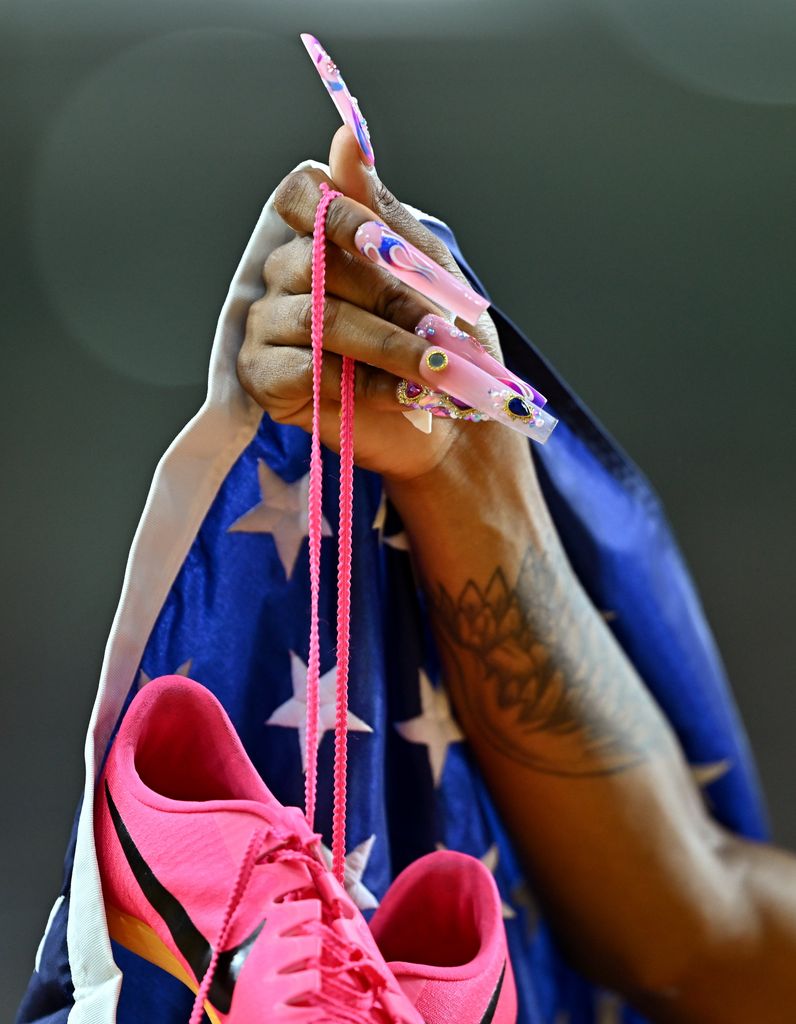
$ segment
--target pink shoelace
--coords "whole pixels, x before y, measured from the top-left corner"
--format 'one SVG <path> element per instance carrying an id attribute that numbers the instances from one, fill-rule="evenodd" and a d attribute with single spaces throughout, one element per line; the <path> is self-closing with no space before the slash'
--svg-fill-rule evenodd
<path id="1" fill-rule="evenodd" d="M 323 915 L 320 921 L 310 921 L 302 927 L 302 934 L 319 934 L 322 943 L 321 970 L 324 980 L 321 991 L 312 995 L 308 1004 L 324 1013 L 319 1022 L 328 1021 L 337 1024 L 369 1024 L 373 1019 L 371 1011 L 378 1008 L 389 1014 L 390 996 L 382 990 L 388 979 L 365 951 L 355 948 L 334 929 L 334 918 L 345 915 L 345 910 L 335 905 L 335 897 L 326 883 L 327 870 L 312 850 L 295 833 L 273 829 L 256 829 L 250 838 L 227 902 L 212 957 L 196 995 L 189 1024 L 201 1024 L 204 1006 L 212 985 L 220 953 L 226 946 L 234 913 L 257 866 L 265 863 L 284 862 L 300 863 L 307 868 L 311 881 L 307 887 L 284 893 L 283 901 L 322 898 Z"/>
<path id="2" fill-rule="evenodd" d="M 322 472 L 320 426 L 326 248 L 325 230 L 327 210 L 331 202 L 342 194 L 321 182 L 321 198 L 317 206 L 313 235 L 312 272 L 312 315 L 311 330 L 313 365 L 313 422 L 311 442 L 308 521 L 311 603 L 307 689 L 305 813 L 309 824 L 313 827 L 316 806 L 319 704 L 320 653 L 318 600 L 319 596 L 322 517 Z M 354 384 L 355 360 L 343 356 L 341 379 L 339 516 L 338 549 L 337 669 L 332 852 L 332 870 L 340 884 L 344 882 L 346 794 L 348 690 L 353 499 L 354 411 Z"/>
<path id="3" fill-rule="evenodd" d="M 322 463 L 320 433 L 326 252 L 326 216 L 330 203 L 342 194 L 323 181 L 313 229 L 311 342 L 313 362 L 313 412 L 308 503 L 308 526 L 311 606 L 307 684 L 305 816 L 312 829 L 316 809 L 320 698 L 319 689 L 320 669 L 319 604 L 322 521 Z M 345 861 L 348 683 L 350 652 L 350 626 L 354 451 L 354 390 L 355 360 L 343 356 L 341 378 L 339 524 L 338 538 L 336 707 L 332 839 L 332 871 L 338 882 L 344 886 Z M 322 935 L 324 953 L 321 966 L 325 982 L 316 1006 L 332 1014 L 329 1019 L 342 1024 L 367 1024 L 370 1009 L 390 1003 L 390 996 L 382 990 L 387 980 L 363 950 L 353 950 L 332 927 L 329 919 L 308 926 Z M 257 864 L 282 860 L 301 861 L 322 893 L 325 868 L 297 836 L 257 830 L 252 835 L 229 896 L 210 962 L 197 992 L 189 1024 L 201 1024 L 204 1005 L 215 975 L 219 955 L 226 945 L 233 916 Z M 325 915 L 335 916 L 325 901 Z M 298 891 L 293 898 L 300 899 L 305 895 Z"/>

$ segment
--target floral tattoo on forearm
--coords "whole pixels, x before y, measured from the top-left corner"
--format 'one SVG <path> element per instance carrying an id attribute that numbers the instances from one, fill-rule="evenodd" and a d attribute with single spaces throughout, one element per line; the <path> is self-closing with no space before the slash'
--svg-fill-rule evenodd
<path id="1" fill-rule="evenodd" d="M 430 596 L 445 665 L 447 682 L 464 725 L 514 760 L 544 772 L 561 775 L 596 775 L 622 771 L 647 759 L 668 737 L 664 719 L 602 619 L 574 578 L 562 554 L 552 554 L 532 544 L 525 555 L 514 588 L 509 587 L 504 570 L 498 566 L 484 589 L 471 579 L 455 599 L 441 583 Z"/>

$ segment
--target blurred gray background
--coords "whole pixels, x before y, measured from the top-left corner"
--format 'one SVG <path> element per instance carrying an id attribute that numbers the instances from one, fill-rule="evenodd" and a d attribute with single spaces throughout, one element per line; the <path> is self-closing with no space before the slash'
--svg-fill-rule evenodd
<path id="1" fill-rule="evenodd" d="M 758 758 L 778 842 L 796 849 L 793 653 L 794 497 L 793 435 L 796 103 L 796 7 L 787 0 L 377 0 L 320 2 L 28 0 L 0 5 L 2 301 L 2 733 L 0 779 L 3 789 L 0 1016 L 12 1018 L 54 895 L 83 772 L 84 734 L 129 547 L 156 461 L 201 403 L 213 329 L 229 280 L 264 200 L 283 176 L 306 155 L 325 160 L 338 118 L 297 37 L 301 30 L 317 34 L 339 65 L 369 120 L 381 176 L 399 197 L 447 220 L 496 302 L 533 337 L 650 477 L 663 498 L 696 577 Z"/>

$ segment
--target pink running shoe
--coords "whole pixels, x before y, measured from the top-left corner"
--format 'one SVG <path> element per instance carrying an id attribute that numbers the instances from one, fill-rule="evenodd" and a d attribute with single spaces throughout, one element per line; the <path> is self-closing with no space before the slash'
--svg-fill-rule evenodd
<path id="1" fill-rule="evenodd" d="M 515 1024 L 517 1015 L 516 992 L 502 917 L 502 903 L 492 874 L 478 859 L 452 851 L 439 851 L 416 860 L 396 878 L 369 924 L 387 964 L 406 994 L 427 1024 L 442 1024 L 449 1021 L 458 1024 Z"/>
<path id="2" fill-rule="evenodd" d="M 134 698 L 111 749 L 99 783 L 95 814 L 96 843 L 110 934 L 116 942 L 182 980 L 196 995 L 191 1024 L 199 1024 L 203 1009 L 214 1024 L 424 1024 L 385 964 L 364 918 L 325 865 L 317 837 L 298 808 L 281 806 L 259 777 L 221 704 L 204 686 L 182 676 L 171 675 L 150 681 Z"/>

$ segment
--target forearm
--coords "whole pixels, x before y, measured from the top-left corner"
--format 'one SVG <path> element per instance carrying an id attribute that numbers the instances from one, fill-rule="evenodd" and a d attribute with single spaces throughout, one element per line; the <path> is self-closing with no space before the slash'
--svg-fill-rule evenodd
<path id="1" fill-rule="evenodd" d="M 441 265 L 459 273 L 448 249 L 400 205 L 379 180 L 364 173 L 353 136 L 331 148 L 331 178 L 315 168 L 294 172 L 280 184 L 273 204 L 297 237 L 271 253 L 264 269 L 266 294 L 251 307 L 237 366 L 242 385 L 276 421 L 309 429 L 316 409 L 323 443 L 334 448 L 340 438 L 336 389 L 315 407 L 306 357 L 310 235 L 315 221 L 319 184 L 334 185 L 347 195 L 334 201 L 327 223 L 325 347 L 333 360 L 343 355 L 357 361 L 357 464 L 382 474 L 410 536 L 412 551 L 426 588 L 448 683 L 460 720 L 549 916 L 578 963 L 599 980 L 627 991 L 670 994 L 654 1009 L 655 1019 L 773 1023 L 778 1008 L 796 1005 L 794 960 L 796 907 L 775 897 L 778 886 L 795 887 L 793 859 L 770 849 L 748 849 L 721 830 L 707 815 L 674 735 L 570 569 L 538 489 L 524 438 L 494 423 L 464 424 L 437 421 L 430 437 L 412 429 L 398 413 L 394 379 L 414 379 L 427 342 L 413 333 L 426 308 L 413 291 L 386 279 L 379 268 L 362 261 L 354 238 L 373 214 Z M 479 343 L 499 355 L 495 326 L 485 313 L 474 330 Z M 762 993 L 750 980 L 766 959 Z M 723 992 L 744 990 L 728 1010 Z"/>
<path id="2" fill-rule="evenodd" d="M 724 833 L 709 819 L 672 731 L 571 570 L 539 492 L 525 441 L 492 424 L 481 424 L 477 443 L 458 444 L 433 480 L 388 485 L 389 494 L 401 514 L 429 600 L 448 685 L 458 717 L 550 917 L 574 959 L 601 982 L 626 990 L 655 991 L 669 987 L 689 972 L 693 961 L 735 926 L 736 901 L 722 863 Z"/>

